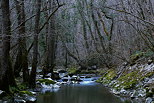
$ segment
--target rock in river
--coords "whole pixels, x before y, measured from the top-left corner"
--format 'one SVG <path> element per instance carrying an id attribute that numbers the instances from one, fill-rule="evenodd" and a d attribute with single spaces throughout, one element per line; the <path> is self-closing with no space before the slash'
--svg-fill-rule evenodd
<path id="1" fill-rule="evenodd" d="M 148 97 L 147 99 L 146 97 L 146 102 L 144 103 L 152 103 L 152 98 Z"/>

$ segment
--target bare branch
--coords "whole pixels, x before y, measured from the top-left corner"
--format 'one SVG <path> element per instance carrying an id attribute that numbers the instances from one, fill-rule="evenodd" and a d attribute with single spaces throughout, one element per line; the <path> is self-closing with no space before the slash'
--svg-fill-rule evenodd
<path id="1" fill-rule="evenodd" d="M 39 31 L 40 33 L 46 25 L 50 19 L 60 7 L 61 7 L 65 4 L 62 4 L 58 6 L 49 16 L 46 21 L 42 26 Z"/>
<path id="2" fill-rule="evenodd" d="M 130 15 L 140 20 L 153 26 L 154 26 L 154 23 L 151 22 L 143 19 L 131 13 L 124 10 L 121 10 L 113 8 L 106 6 L 101 6 L 105 8 L 106 8 L 119 12 L 125 13 Z M 101 8 L 96 8 L 99 9 Z"/>

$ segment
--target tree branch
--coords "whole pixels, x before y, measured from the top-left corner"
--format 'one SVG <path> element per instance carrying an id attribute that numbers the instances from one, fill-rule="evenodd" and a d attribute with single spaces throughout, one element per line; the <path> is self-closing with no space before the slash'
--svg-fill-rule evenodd
<path id="1" fill-rule="evenodd" d="M 143 19 L 131 13 L 124 10 L 121 10 L 113 8 L 106 6 L 101 6 L 105 8 L 106 8 L 119 12 L 125 13 L 130 15 L 140 20 L 153 26 L 154 26 L 154 23 L 151 22 Z M 99 9 L 101 8 L 96 8 Z"/>
<path id="2" fill-rule="evenodd" d="M 62 4 L 58 6 L 49 16 L 46 21 L 42 26 L 39 31 L 40 33 L 46 25 L 50 19 L 60 7 L 61 7 L 65 4 Z"/>

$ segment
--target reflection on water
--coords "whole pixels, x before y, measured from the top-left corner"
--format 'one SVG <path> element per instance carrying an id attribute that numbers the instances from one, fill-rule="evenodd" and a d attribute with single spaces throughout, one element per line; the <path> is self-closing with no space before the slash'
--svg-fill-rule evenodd
<path id="1" fill-rule="evenodd" d="M 108 90 L 101 85 L 91 81 L 91 82 L 86 81 L 79 84 L 63 85 L 62 88 L 61 88 L 57 91 L 49 92 L 45 94 L 43 94 L 39 96 L 38 97 L 37 103 L 122 103 L 119 98 L 116 97 L 110 93 L 109 92 Z"/>

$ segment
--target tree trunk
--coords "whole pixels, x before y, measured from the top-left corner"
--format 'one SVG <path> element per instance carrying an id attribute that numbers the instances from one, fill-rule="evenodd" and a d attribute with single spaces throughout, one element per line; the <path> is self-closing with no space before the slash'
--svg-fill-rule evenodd
<path id="1" fill-rule="evenodd" d="M 45 44 L 46 43 L 45 53 L 45 57 L 43 69 L 43 77 L 44 79 L 46 75 L 48 72 L 49 68 L 49 64 L 48 60 L 49 62 L 48 58 L 49 60 L 48 53 L 49 55 L 48 46 L 48 37 L 49 31 L 48 33 L 49 29 L 49 23 L 47 23 L 46 26 L 45 30 L 46 28 L 46 33 L 45 31 L 46 35 L 45 42 L 46 40 Z M 47 21 L 48 18 L 48 11 L 45 11 L 44 14 Z M 45 6 L 45 10 L 49 9 L 48 8 L 48 4 L 46 1 Z"/>
<path id="2" fill-rule="evenodd" d="M 35 88 L 36 84 L 36 74 L 38 59 L 38 38 L 39 32 L 40 28 L 39 30 L 40 14 L 41 4 L 41 0 L 37 0 L 36 3 L 36 14 L 37 12 L 35 19 L 35 26 L 34 37 L 33 52 L 32 68 L 32 70 L 30 76 L 29 84 L 30 88 Z"/>
<path id="3" fill-rule="evenodd" d="M 0 90 L 5 90 L 3 91 L 9 92 L 9 86 L 16 86 L 14 75 L 12 67 L 12 64 L 10 58 L 10 41 L 11 31 L 10 33 L 11 29 L 10 15 L 9 6 L 9 0 L 3 0 L 1 1 L 2 15 L 2 20 L 3 28 L 2 32 L 3 30 L 2 45 L 2 55 L 1 53 L 2 57 L 1 61 L 0 76 Z"/>
<path id="4" fill-rule="evenodd" d="M 26 83 L 28 82 L 29 73 L 28 68 L 28 57 L 27 57 L 28 55 L 26 43 L 25 27 L 25 22 L 24 24 L 25 18 L 24 4 L 24 0 L 20 0 L 20 2 L 16 0 L 14 0 L 16 5 L 16 9 L 18 16 L 18 25 L 20 25 L 20 27 L 18 31 L 19 31 L 18 44 L 18 52 L 14 68 L 16 78 L 17 76 L 18 78 L 20 71 L 21 73 L 21 69 L 23 72 L 23 82 Z"/>
<path id="5" fill-rule="evenodd" d="M 48 70 L 49 69 L 51 74 L 52 74 L 51 78 L 54 79 L 53 70 L 53 69 L 55 65 L 55 54 L 56 46 L 55 48 L 56 43 L 56 39 L 55 26 L 55 14 L 51 17 L 49 25 L 49 30 L 50 32 L 48 34 L 48 39 L 49 37 L 48 42 L 48 55 L 47 53 L 48 57 L 48 62 L 49 66 Z M 55 0 L 51 1 L 50 2 L 50 8 L 57 6 L 56 5 Z M 53 12 L 55 8 L 54 8 L 50 11 Z"/>

